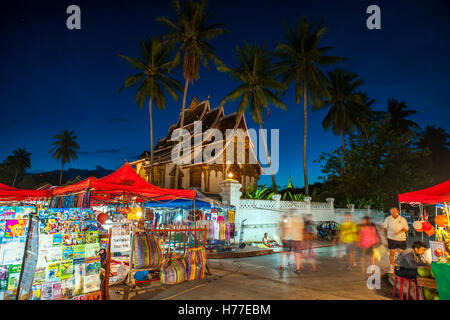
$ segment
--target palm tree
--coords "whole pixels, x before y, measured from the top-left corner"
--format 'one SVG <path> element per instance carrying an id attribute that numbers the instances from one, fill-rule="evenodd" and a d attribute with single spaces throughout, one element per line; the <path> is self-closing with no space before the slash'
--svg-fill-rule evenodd
<path id="1" fill-rule="evenodd" d="M 326 87 L 327 79 L 321 68 L 343 60 L 343 58 L 324 55 L 333 47 L 320 47 L 321 41 L 325 35 L 326 29 L 321 23 L 314 23 L 308 24 L 306 17 L 302 17 L 296 26 L 295 30 L 291 30 L 287 25 L 286 27 L 287 37 L 286 42 L 278 44 L 276 51 L 277 55 L 280 59 L 278 65 L 278 69 L 282 78 L 282 82 L 289 86 L 294 81 L 296 102 L 299 104 L 302 97 L 304 104 L 304 128 L 303 151 L 303 165 L 304 173 L 305 193 L 309 196 L 306 155 L 307 153 L 307 106 L 317 109 L 324 105 L 323 98 L 328 96 Z"/>
<path id="2" fill-rule="evenodd" d="M 239 86 L 228 94 L 221 102 L 222 105 L 228 100 L 234 100 L 241 99 L 238 108 L 239 115 L 238 120 L 239 122 L 243 114 L 248 108 L 254 121 L 259 124 L 261 131 L 263 128 L 263 119 L 262 115 L 263 111 L 267 111 L 267 115 L 270 115 L 269 104 L 279 107 L 287 111 L 286 106 L 272 90 L 279 92 L 285 90 L 285 86 L 276 79 L 277 73 L 272 62 L 274 56 L 269 51 L 265 50 L 264 45 L 260 46 L 256 45 L 251 46 L 244 42 L 244 48 L 236 47 L 238 58 L 238 65 L 234 70 L 222 65 L 219 70 L 225 72 L 232 77 L 235 81 L 240 82 Z M 265 137 L 262 134 L 264 146 L 265 146 L 272 177 L 274 192 L 277 193 L 277 188 L 267 144 Z"/>
<path id="3" fill-rule="evenodd" d="M 181 6 L 179 0 L 175 0 L 172 5 L 175 11 L 176 16 L 174 22 L 165 17 L 160 17 L 155 19 L 168 27 L 170 31 L 163 37 L 170 43 L 179 45 L 174 60 L 177 64 L 183 55 L 183 75 L 185 82 L 181 113 L 180 118 L 180 130 L 184 125 L 184 117 L 188 84 L 198 80 L 199 76 L 200 63 L 209 70 L 209 61 L 213 61 L 217 66 L 222 64 L 221 60 L 217 57 L 212 46 L 209 41 L 218 36 L 227 32 L 222 26 L 224 24 L 207 24 L 211 13 L 206 11 L 207 0 L 203 0 L 199 2 L 188 0 L 183 9 Z M 176 166 L 175 181 L 175 186 L 178 186 L 179 174 L 179 166 Z M 182 136 L 180 134 L 179 143 L 181 143 Z M 180 157 L 181 148 L 177 156 Z"/>
<path id="4" fill-rule="evenodd" d="M 53 158 L 58 161 L 61 161 L 61 170 L 60 174 L 59 185 L 61 185 L 63 172 L 64 164 L 69 162 L 78 158 L 77 152 L 80 148 L 79 144 L 75 141 L 77 137 L 73 131 L 65 130 L 58 134 L 54 137 L 56 141 L 52 144 L 53 146 L 49 152 L 53 154 Z"/>
<path id="5" fill-rule="evenodd" d="M 337 69 L 331 72 L 328 72 L 329 81 L 328 90 L 330 98 L 324 102 L 329 105 L 330 109 L 321 124 L 326 132 L 332 126 L 332 132 L 337 135 L 341 136 L 342 147 L 345 151 L 345 140 L 344 136 L 348 133 L 359 127 L 361 128 L 362 119 L 367 118 L 370 113 L 370 108 L 364 103 L 363 99 L 355 90 L 364 82 L 354 73 L 339 69 Z"/>
<path id="6" fill-rule="evenodd" d="M 173 65 L 172 57 L 173 49 L 173 45 L 165 44 L 159 39 L 150 37 L 147 43 L 141 40 L 141 59 L 122 55 L 118 55 L 130 63 L 130 65 L 136 69 L 141 70 L 137 74 L 126 77 L 124 85 L 119 89 L 119 93 L 124 88 L 132 86 L 140 83 L 134 102 L 138 101 L 141 110 L 145 101 L 149 97 L 150 144 L 151 181 L 154 184 L 154 154 L 153 131 L 153 126 L 152 103 L 154 101 L 158 109 L 165 109 L 166 101 L 164 91 L 168 92 L 175 101 L 179 98 L 178 92 L 182 92 L 182 86 L 180 82 L 171 76 L 173 73 L 172 69 Z"/>
<path id="7" fill-rule="evenodd" d="M 25 148 L 19 148 L 15 150 L 14 150 L 12 154 L 13 155 L 8 156 L 5 162 L 6 165 L 8 169 L 14 172 L 14 178 L 12 186 L 14 187 L 16 182 L 17 177 L 19 174 L 23 174 L 25 173 L 27 169 L 31 168 L 31 158 L 30 160 L 31 153 L 27 152 Z"/>
<path id="8" fill-rule="evenodd" d="M 388 114 L 390 117 L 390 121 L 392 128 L 398 130 L 402 133 L 404 133 L 412 128 L 419 128 L 419 126 L 416 122 L 406 119 L 408 117 L 417 113 L 417 111 L 413 110 L 407 110 L 408 107 L 405 102 L 400 102 L 394 99 L 388 100 Z"/>

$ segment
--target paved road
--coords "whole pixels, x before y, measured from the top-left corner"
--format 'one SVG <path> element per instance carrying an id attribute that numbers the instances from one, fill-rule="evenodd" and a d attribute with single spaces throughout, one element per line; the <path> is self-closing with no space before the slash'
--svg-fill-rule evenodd
<path id="1" fill-rule="evenodd" d="M 383 277 L 380 290 L 371 290 L 367 288 L 366 280 L 369 275 L 363 273 L 359 265 L 351 271 L 345 270 L 345 266 L 340 264 L 338 260 L 330 257 L 330 247 L 316 249 L 318 256 L 318 272 L 313 272 L 308 264 L 305 264 L 305 268 L 301 274 L 293 273 L 294 267 L 290 266 L 283 271 L 276 270 L 279 263 L 279 253 L 264 256 L 234 259 L 214 259 L 208 260 L 212 275 L 200 280 L 186 282 L 173 286 L 162 286 L 155 284 L 149 288 L 124 296 L 113 295 L 112 299 L 180 299 L 193 300 L 210 299 L 214 300 L 231 299 L 248 299 L 252 300 L 279 299 L 309 300 L 314 299 L 343 299 L 370 300 L 391 299 L 391 288 Z M 383 274 L 386 270 L 387 259 L 383 259 L 380 266 Z"/>

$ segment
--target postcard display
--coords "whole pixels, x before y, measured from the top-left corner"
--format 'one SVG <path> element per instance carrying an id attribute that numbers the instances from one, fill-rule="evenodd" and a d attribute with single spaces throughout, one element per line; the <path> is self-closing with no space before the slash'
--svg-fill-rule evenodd
<path id="1" fill-rule="evenodd" d="M 100 299 L 100 258 L 98 254 L 100 249 L 98 225 L 94 218 L 93 209 L 72 208 L 68 209 L 54 208 L 52 209 L 39 209 L 38 214 L 40 219 L 39 236 L 39 249 L 37 266 L 30 296 L 30 300 L 57 300 L 61 299 L 86 300 Z"/>
<path id="2" fill-rule="evenodd" d="M 19 207 L 7 206 L 0 206 L 0 300 L 15 300 L 17 293 L 21 272 L 27 236 L 30 215 L 36 211 L 35 207 L 31 206 L 23 206 Z"/>

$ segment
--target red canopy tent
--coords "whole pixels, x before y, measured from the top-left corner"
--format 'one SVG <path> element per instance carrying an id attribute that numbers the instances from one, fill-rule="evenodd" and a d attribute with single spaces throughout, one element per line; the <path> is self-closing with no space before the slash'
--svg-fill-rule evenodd
<path id="1" fill-rule="evenodd" d="M 109 175 L 99 179 L 92 177 L 86 179 L 70 186 L 62 187 L 57 187 L 51 190 L 53 195 L 60 195 L 84 191 L 88 189 L 92 191 L 92 199 L 104 200 L 111 196 L 117 196 L 128 193 L 138 197 L 141 202 L 146 199 L 161 200 L 166 200 L 184 198 L 191 199 L 195 198 L 195 190 L 166 189 L 155 186 L 147 182 L 138 175 L 128 163 L 127 163 L 116 171 Z"/>
<path id="2" fill-rule="evenodd" d="M 49 197 L 50 194 L 48 190 L 37 190 L 21 189 L 8 186 L 0 183 L 0 200 L 7 201 L 18 201 L 28 199 L 36 199 Z"/>
<path id="3" fill-rule="evenodd" d="M 439 203 L 450 202 L 450 180 L 442 183 L 425 189 L 420 190 L 407 193 L 399 194 L 398 199 L 400 203 L 406 203 L 435 204 Z"/>

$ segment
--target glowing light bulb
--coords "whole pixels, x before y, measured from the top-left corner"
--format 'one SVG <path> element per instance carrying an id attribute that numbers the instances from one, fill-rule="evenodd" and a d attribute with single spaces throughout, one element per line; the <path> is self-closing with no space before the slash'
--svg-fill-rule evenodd
<path id="1" fill-rule="evenodd" d="M 228 175 L 229 178 L 232 178 L 233 177 L 233 173 L 230 172 Z"/>

